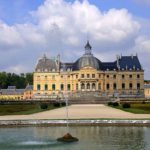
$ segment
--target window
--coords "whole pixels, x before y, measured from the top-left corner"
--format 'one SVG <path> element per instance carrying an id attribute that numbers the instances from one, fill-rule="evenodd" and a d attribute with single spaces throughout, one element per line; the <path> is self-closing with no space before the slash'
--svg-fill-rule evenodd
<path id="1" fill-rule="evenodd" d="M 132 78 L 132 75 L 129 75 L 129 78 Z"/>
<path id="2" fill-rule="evenodd" d="M 101 75 L 99 73 L 99 78 L 101 78 Z"/>
<path id="3" fill-rule="evenodd" d="M 83 82 L 81 85 L 81 89 L 85 89 L 85 84 Z"/>
<path id="4" fill-rule="evenodd" d="M 92 89 L 96 89 L 96 86 L 94 82 L 92 85 Z"/>
<path id="5" fill-rule="evenodd" d="M 117 88 L 117 86 L 115 82 L 113 85 L 113 89 L 116 90 Z"/>
<path id="6" fill-rule="evenodd" d="M 107 75 L 107 78 L 109 78 L 109 75 Z"/>
<path id="7" fill-rule="evenodd" d="M 78 84 L 76 84 L 76 90 L 78 90 Z"/>
<path id="8" fill-rule="evenodd" d="M 113 75 L 113 78 L 116 79 L 116 75 Z"/>
<path id="9" fill-rule="evenodd" d="M 87 78 L 91 77 L 89 76 L 91 75 L 87 74 Z"/>
<path id="10" fill-rule="evenodd" d="M 125 89 L 125 83 L 122 83 L 122 89 Z"/>
<path id="11" fill-rule="evenodd" d="M 90 89 L 90 83 L 87 83 L 87 89 Z"/>
<path id="12" fill-rule="evenodd" d="M 140 89 L 140 83 L 137 83 L 137 89 Z"/>
<path id="13" fill-rule="evenodd" d="M 39 83 L 37 86 L 37 90 L 41 90 L 41 87 Z"/>
<path id="14" fill-rule="evenodd" d="M 68 78 L 70 78 L 70 75 L 68 75 Z"/>
<path id="15" fill-rule="evenodd" d="M 137 78 L 140 78 L 140 75 L 138 73 Z"/>
<path id="16" fill-rule="evenodd" d="M 106 86 L 107 90 L 109 90 L 110 86 L 108 83 Z"/>
<path id="17" fill-rule="evenodd" d="M 67 85 L 67 90 L 70 91 L 70 84 Z"/>
<path id="18" fill-rule="evenodd" d="M 52 90 L 54 91 L 56 89 L 55 84 L 52 84 Z"/>
<path id="19" fill-rule="evenodd" d="M 122 79 L 126 78 L 125 77 L 125 75 L 122 75 Z"/>
<path id="20" fill-rule="evenodd" d="M 48 90 L 48 86 L 49 85 L 45 84 L 45 90 Z"/>
<path id="21" fill-rule="evenodd" d="M 81 78 L 84 78 L 84 74 L 81 74 Z"/>
<path id="22" fill-rule="evenodd" d="M 133 86 L 131 82 L 129 85 L 129 89 L 132 89 Z"/>
<path id="23" fill-rule="evenodd" d="M 47 80 L 47 76 L 45 76 L 45 80 Z"/>
<path id="24" fill-rule="evenodd" d="M 61 78 L 63 78 L 63 75 L 61 75 Z"/>
<path id="25" fill-rule="evenodd" d="M 95 78 L 95 74 L 92 74 L 92 78 Z"/>
<path id="26" fill-rule="evenodd" d="M 64 88 L 64 84 L 61 84 L 60 88 L 63 92 Z"/>
<path id="27" fill-rule="evenodd" d="M 78 75 L 76 75 L 76 80 L 78 77 Z"/>
<path id="28" fill-rule="evenodd" d="M 101 84 L 99 82 L 98 87 L 99 91 L 101 88 Z"/>

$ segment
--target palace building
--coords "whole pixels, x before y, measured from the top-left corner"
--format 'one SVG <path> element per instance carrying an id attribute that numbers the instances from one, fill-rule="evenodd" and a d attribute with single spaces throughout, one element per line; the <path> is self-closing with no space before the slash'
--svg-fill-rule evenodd
<path id="1" fill-rule="evenodd" d="M 102 62 L 92 54 L 92 47 L 88 40 L 85 46 L 85 51 L 83 55 L 73 63 L 65 63 L 60 60 L 59 54 L 56 59 L 49 58 L 45 55 L 40 59 L 39 59 L 35 69 L 34 75 L 34 79 L 33 90 L 34 98 L 48 98 L 54 96 L 60 96 L 66 92 L 72 94 L 80 93 L 80 94 L 88 92 L 97 93 L 101 96 L 118 97 L 116 96 L 123 97 L 136 97 L 134 96 L 140 97 L 144 96 L 144 71 L 139 61 L 138 56 L 118 56 L 114 62 Z"/>

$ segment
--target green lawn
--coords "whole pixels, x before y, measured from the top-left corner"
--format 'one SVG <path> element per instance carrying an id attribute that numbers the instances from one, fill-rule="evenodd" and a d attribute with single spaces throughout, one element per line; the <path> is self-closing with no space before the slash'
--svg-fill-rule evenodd
<path id="1" fill-rule="evenodd" d="M 51 104 L 48 105 L 48 109 L 41 109 L 39 104 L 30 104 L 26 105 L 20 104 L 22 105 L 0 105 L 0 113 L 1 117 L 3 115 L 24 115 L 31 114 L 44 111 L 49 110 L 57 108 L 55 107 Z"/>
<path id="2" fill-rule="evenodd" d="M 122 105 L 120 105 L 116 107 L 113 108 L 116 108 L 121 109 L 121 110 L 133 113 L 138 114 L 150 114 L 150 103 L 146 104 L 131 104 L 131 108 L 122 108 Z"/>

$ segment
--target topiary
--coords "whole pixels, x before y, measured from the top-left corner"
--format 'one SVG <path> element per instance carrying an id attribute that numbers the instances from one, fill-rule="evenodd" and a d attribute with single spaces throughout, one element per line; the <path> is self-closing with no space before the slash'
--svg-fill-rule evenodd
<path id="1" fill-rule="evenodd" d="M 131 107 L 130 103 L 123 103 L 122 106 L 124 108 L 130 108 Z"/>
<path id="2" fill-rule="evenodd" d="M 40 106 L 41 109 L 48 109 L 48 104 L 45 103 L 41 103 Z"/>
<path id="3" fill-rule="evenodd" d="M 114 107 L 119 106 L 119 103 L 118 102 L 114 102 L 113 105 Z"/>
<path id="4" fill-rule="evenodd" d="M 55 107 L 60 107 L 60 103 L 58 102 L 56 102 L 52 105 Z"/>
<path id="5" fill-rule="evenodd" d="M 113 104 L 113 102 L 108 102 L 108 104 L 107 102 L 108 106 L 112 106 Z"/>
<path id="6" fill-rule="evenodd" d="M 61 102 L 61 106 L 66 106 L 66 102 Z"/>

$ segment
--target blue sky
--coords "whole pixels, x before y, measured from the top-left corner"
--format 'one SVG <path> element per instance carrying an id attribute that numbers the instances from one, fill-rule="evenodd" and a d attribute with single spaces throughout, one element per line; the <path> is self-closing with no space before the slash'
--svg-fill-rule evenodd
<path id="1" fill-rule="evenodd" d="M 0 0 L 0 19 L 1 19 L 7 22 L 8 24 L 21 23 L 25 22 L 28 18 L 29 12 L 35 10 L 43 3 L 44 3 L 44 0 Z M 103 11 L 107 11 L 112 8 L 116 8 L 118 9 L 125 8 L 134 15 L 138 17 L 149 19 L 150 17 L 150 4 L 148 5 L 144 3 L 142 4 L 137 2 L 133 0 L 89 0 L 90 3 L 95 5 Z M 76 0 L 66 0 L 66 2 L 73 2 Z M 81 1 L 83 0 L 79 0 Z"/>
<path id="2" fill-rule="evenodd" d="M 83 54 L 84 48 L 83 48 L 87 38 L 87 33 L 93 48 L 93 53 L 102 61 L 114 61 L 117 54 L 129 55 L 138 53 L 139 58 L 143 67 L 145 70 L 145 79 L 149 79 L 150 69 L 149 65 L 150 47 L 150 0 L 79 0 L 78 2 L 73 0 L 0 0 L 0 38 L 0 57 L 1 55 L 0 64 L 0 71 L 7 71 L 19 73 L 22 72 L 30 72 L 34 70 L 37 60 L 45 53 L 50 57 L 55 57 L 59 53 L 63 61 L 73 62 Z"/>

